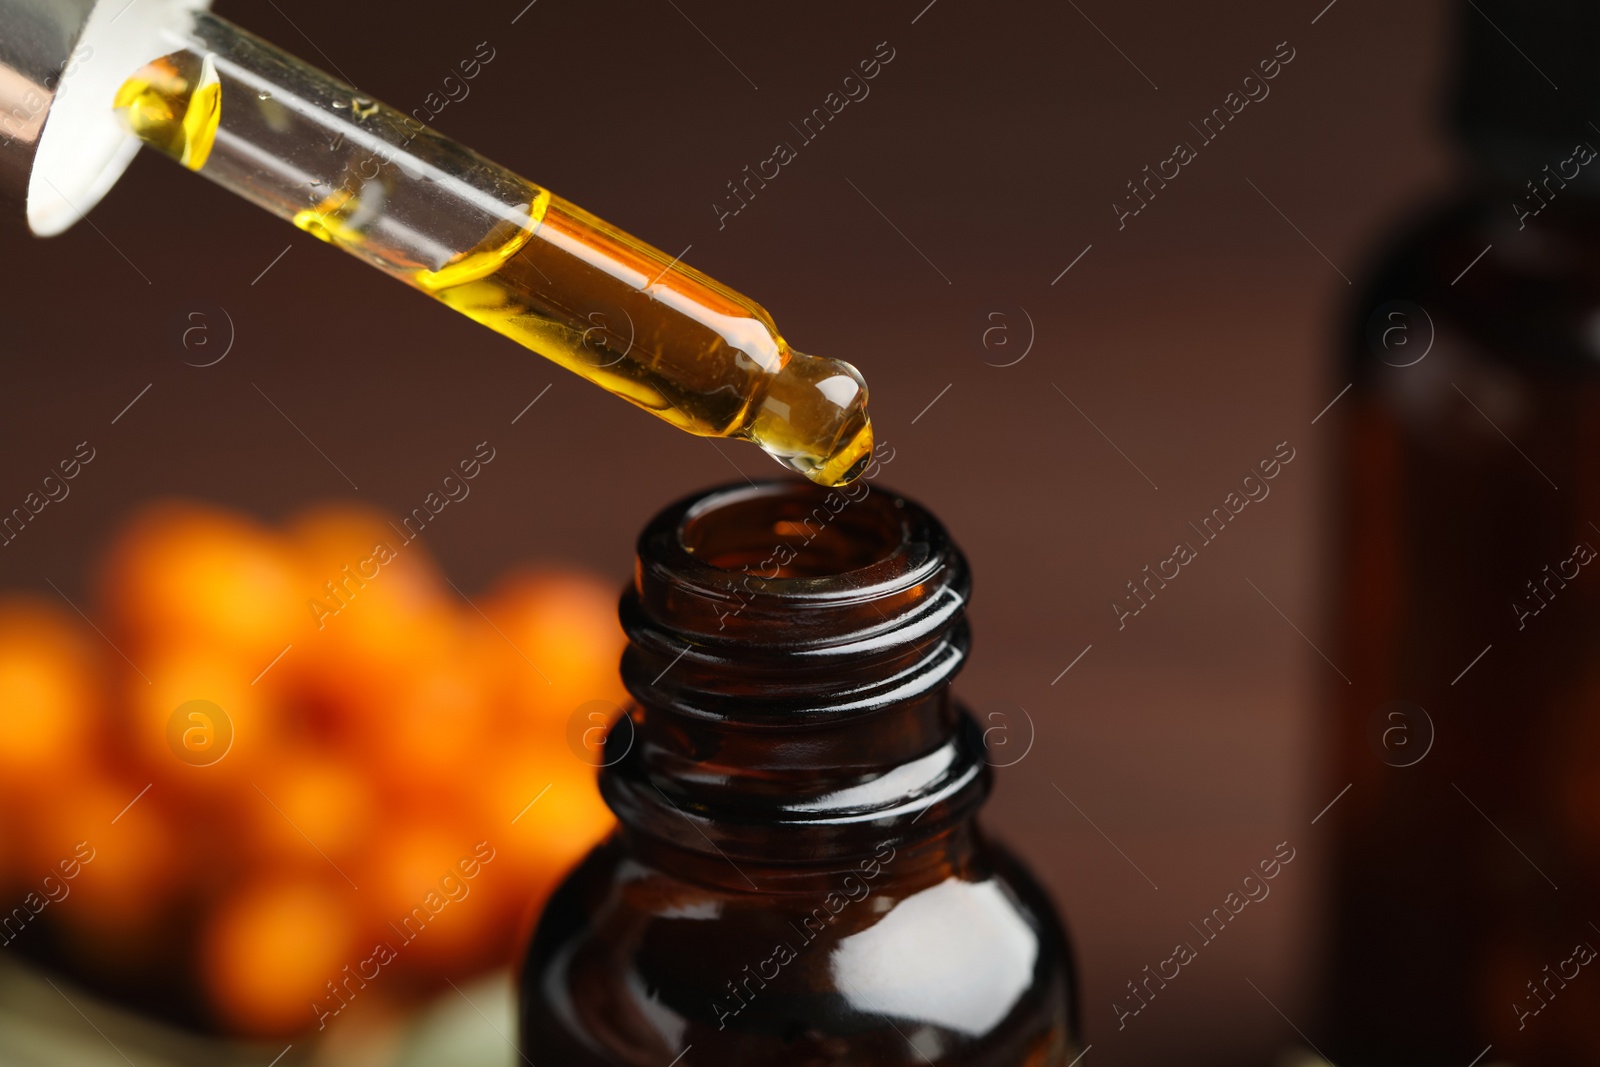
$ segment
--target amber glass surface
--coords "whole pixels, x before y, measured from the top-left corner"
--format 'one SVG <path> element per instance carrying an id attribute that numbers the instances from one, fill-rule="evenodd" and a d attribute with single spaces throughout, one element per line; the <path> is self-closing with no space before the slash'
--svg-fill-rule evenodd
<path id="1" fill-rule="evenodd" d="M 1532 201 L 1525 189 L 1485 187 L 1436 209 L 1385 256 L 1351 324 L 1349 373 L 1356 387 L 1334 410 L 1344 442 L 1338 506 L 1332 512 L 1339 549 L 1337 661 L 1353 682 L 1338 692 L 1328 792 L 1354 785 L 1329 814 L 1338 842 L 1328 999 L 1333 1014 L 1326 1051 L 1340 1064 L 1469 1063 L 1494 1045 L 1487 1061 L 1533 1066 L 1600 1062 L 1600 979 L 1551 977 L 1580 943 L 1600 944 L 1600 805 L 1600 569 L 1577 561 L 1600 540 L 1600 205 L 1569 188 L 1520 229 L 1514 205 Z M 1394 700 L 1424 708 L 1428 724 Z"/>
<path id="2" fill-rule="evenodd" d="M 1063 1067 L 1079 1054 L 1072 967 L 1065 934 L 1041 888 L 973 821 L 992 781 L 980 731 L 948 690 L 969 649 L 967 563 L 938 522 L 917 504 L 864 483 L 831 492 L 797 481 L 714 491 L 663 511 L 641 535 L 635 580 L 620 610 L 630 642 L 621 670 L 635 702 L 608 736 L 602 788 L 621 825 L 556 892 L 536 928 L 521 976 L 521 1051 L 534 1062 L 568 1065 L 957 1065 Z"/>

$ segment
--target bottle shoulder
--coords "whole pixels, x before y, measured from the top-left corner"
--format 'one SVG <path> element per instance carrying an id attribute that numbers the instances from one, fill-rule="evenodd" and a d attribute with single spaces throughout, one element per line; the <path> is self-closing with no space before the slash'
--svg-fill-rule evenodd
<path id="1" fill-rule="evenodd" d="M 1380 248 L 1357 286 L 1344 326 L 1346 360 L 1358 381 L 1385 365 L 1402 366 L 1420 350 L 1405 351 L 1395 346 L 1448 333 L 1500 364 L 1532 374 L 1586 375 L 1600 369 L 1600 203 L 1574 194 L 1552 198 L 1541 211 L 1530 211 L 1533 195 L 1502 186 L 1476 185 L 1455 190 L 1412 212 L 1394 230 L 1394 236 Z"/>
<path id="2" fill-rule="evenodd" d="M 1072 966 L 1063 934 L 1041 889 L 1007 854 L 980 841 L 958 863 L 923 865 L 888 848 L 849 869 L 827 873 L 808 886 L 780 892 L 739 892 L 682 880 L 631 859 L 615 841 L 594 853 L 547 911 L 528 958 L 522 990 L 524 1033 L 535 1056 L 542 1042 L 593 1044 L 617 1063 L 668 1061 L 690 1043 L 711 1062 L 818 1063 L 846 1054 L 849 1062 L 922 1063 L 925 1057 L 954 1064 L 1067 1063 L 1068 1059 L 1025 1059 L 1053 1043 L 1071 1047 Z M 746 871 L 760 887 L 767 871 Z"/>

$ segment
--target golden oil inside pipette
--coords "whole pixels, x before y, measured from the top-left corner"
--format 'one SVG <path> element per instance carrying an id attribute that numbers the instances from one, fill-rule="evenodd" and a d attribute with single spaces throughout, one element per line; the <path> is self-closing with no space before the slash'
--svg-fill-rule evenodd
<path id="1" fill-rule="evenodd" d="M 850 365 L 791 351 L 761 306 L 533 184 L 517 179 L 524 198 L 472 246 L 435 264 L 398 263 L 384 257 L 370 236 L 391 198 L 382 194 L 363 196 L 370 184 L 354 179 L 291 217 L 294 225 L 395 275 L 448 306 L 697 436 L 747 438 L 786 465 L 823 485 L 841 485 L 859 475 L 870 460 L 873 442 L 863 382 Z M 178 53 L 148 65 L 128 80 L 115 99 L 137 136 L 192 169 L 203 167 L 217 136 L 222 90 L 209 56 Z M 384 181 L 409 180 L 387 166 Z"/>
<path id="2" fill-rule="evenodd" d="M 665 269 L 670 260 L 560 198 L 529 185 L 530 211 L 539 221 L 515 233 L 506 228 L 434 271 L 417 271 L 409 280 L 447 305 L 693 434 L 712 437 L 742 436 L 820 484 L 841 485 L 859 475 L 870 459 L 873 441 L 860 377 L 844 364 L 791 351 L 763 308 L 684 266 Z M 746 324 L 757 337 L 750 350 L 768 342 L 771 351 L 756 355 L 728 343 L 726 322 Z M 559 306 L 551 293 L 583 293 L 576 306 Z M 578 258 L 562 250 L 581 241 L 588 255 Z M 707 311 L 697 316 L 676 310 L 686 306 Z M 650 271 L 637 286 L 628 274 Z"/>

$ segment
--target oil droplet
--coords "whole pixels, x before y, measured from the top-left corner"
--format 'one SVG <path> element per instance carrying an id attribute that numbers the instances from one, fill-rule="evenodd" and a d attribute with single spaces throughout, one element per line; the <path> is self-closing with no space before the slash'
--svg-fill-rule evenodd
<path id="1" fill-rule="evenodd" d="M 272 95 L 270 91 L 266 90 L 257 91 L 257 99 L 261 101 L 266 101 L 271 99 Z"/>
<path id="2" fill-rule="evenodd" d="M 349 224 L 361 208 L 360 201 L 350 190 L 342 189 L 313 207 L 299 211 L 291 221 L 299 228 L 323 241 L 350 248 L 359 248 L 362 236 L 358 229 Z"/>
<path id="3" fill-rule="evenodd" d="M 334 100 L 331 106 L 335 109 L 343 110 L 349 107 L 347 103 L 341 100 Z"/>
<path id="4" fill-rule="evenodd" d="M 113 107 L 121 111 L 131 130 L 142 140 L 164 152 L 188 168 L 197 172 L 205 165 L 219 128 L 222 103 L 220 82 L 211 53 L 201 57 L 187 52 L 150 62 L 123 83 L 113 100 Z"/>

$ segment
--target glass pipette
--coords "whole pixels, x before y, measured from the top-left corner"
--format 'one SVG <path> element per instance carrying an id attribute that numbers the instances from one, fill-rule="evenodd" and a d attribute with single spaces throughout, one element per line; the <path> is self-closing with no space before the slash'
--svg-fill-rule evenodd
<path id="1" fill-rule="evenodd" d="M 113 101 L 135 134 L 179 163 L 692 434 L 750 440 L 784 464 L 823 485 L 844 484 L 860 474 L 872 455 L 866 383 L 850 364 L 790 350 L 765 310 L 747 298 L 526 180 L 216 16 L 200 11 L 169 53 L 132 74 Z"/>

